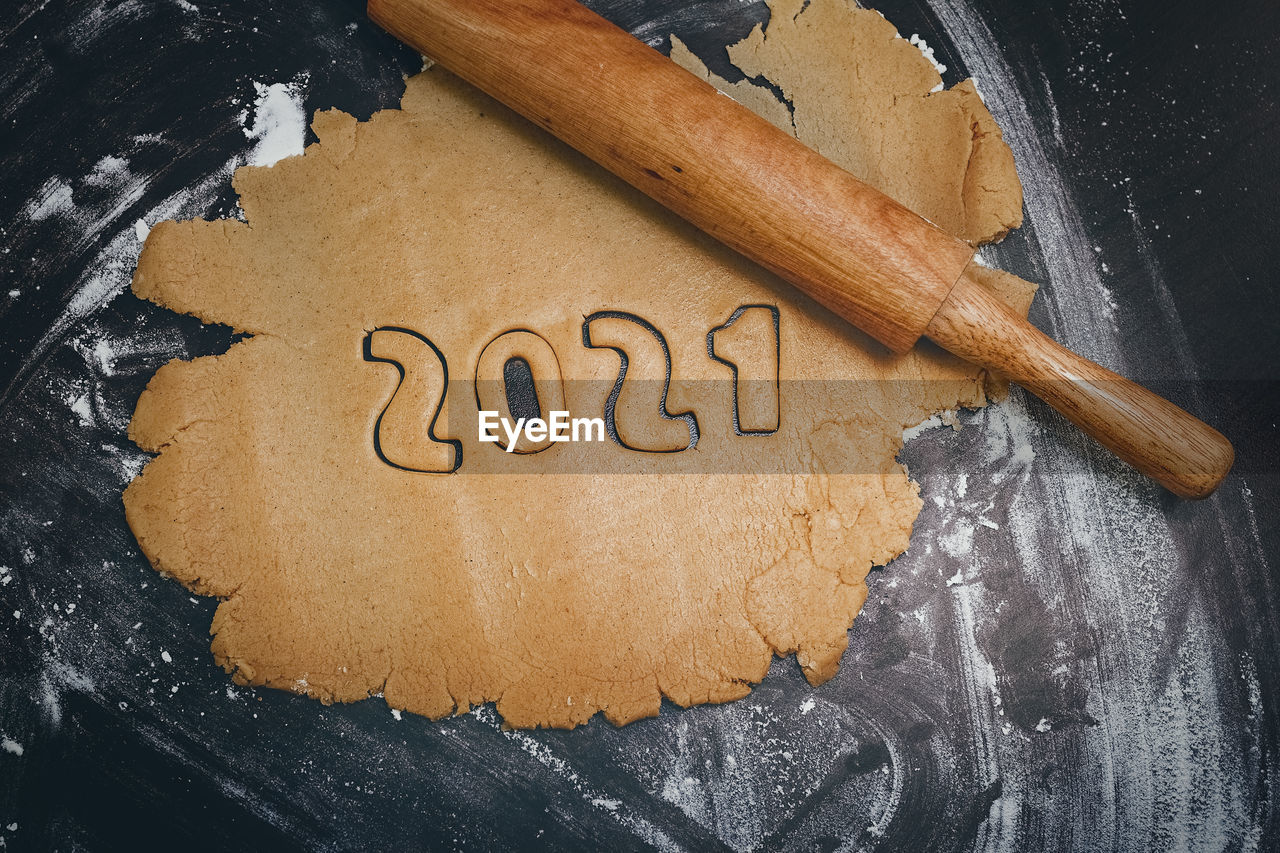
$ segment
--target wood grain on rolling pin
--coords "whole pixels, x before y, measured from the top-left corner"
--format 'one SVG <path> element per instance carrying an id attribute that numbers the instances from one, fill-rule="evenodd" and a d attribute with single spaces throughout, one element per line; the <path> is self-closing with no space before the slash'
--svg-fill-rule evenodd
<path id="1" fill-rule="evenodd" d="M 926 329 L 928 337 L 962 358 L 987 366 L 1025 387 L 1129 464 L 1184 498 L 1204 498 L 1213 492 L 1234 463 L 1233 447 L 1219 432 L 1149 390 L 1061 346 L 1012 310 L 965 274 Z"/>
<path id="2" fill-rule="evenodd" d="M 894 351 L 904 352 L 925 334 L 949 350 L 1023 384 L 1128 463 L 1183 497 L 1205 497 L 1213 491 L 1230 469 L 1235 453 L 1223 435 L 1157 395 L 1063 348 L 1003 306 L 964 274 L 974 254 L 970 247 L 858 179 L 573 0 L 369 0 L 368 14 L 385 29 L 547 130 L 691 222 L 787 280 Z"/>
<path id="3" fill-rule="evenodd" d="M 419 0 L 371 0 L 368 13 L 382 27 L 547 130 L 702 229 L 806 291 L 818 301 L 899 353 L 915 344 L 973 255 L 973 249 L 866 184 L 610 23 L 571 0 L 434 2 Z"/>

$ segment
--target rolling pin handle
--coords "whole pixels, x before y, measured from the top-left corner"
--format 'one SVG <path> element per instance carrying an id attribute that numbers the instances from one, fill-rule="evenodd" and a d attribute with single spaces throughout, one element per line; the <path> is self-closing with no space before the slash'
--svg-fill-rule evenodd
<path id="1" fill-rule="evenodd" d="M 966 274 L 962 277 L 927 327 L 926 335 L 952 353 L 1001 374 L 1035 394 L 1124 461 L 1181 497 L 1198 499 L 1211 495 L 1228 473 L 1235 457 L 1232 445 L 1222 434 L 1162 397 L 1066 349 L 1029 323 Z"/>

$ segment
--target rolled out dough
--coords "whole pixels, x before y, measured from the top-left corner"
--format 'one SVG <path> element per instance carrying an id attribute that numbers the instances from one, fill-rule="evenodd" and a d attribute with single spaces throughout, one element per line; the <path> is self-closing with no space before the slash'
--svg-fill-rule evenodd
<path id="1" fill-rule="evenodd" d="M 475 91 L 437 69 L 408 80 L 402 106 L 361 123 L 337 110 L 315 114 L 316 144 L 271 168 L 243 167 L 233 176 L 246 220 L 164 222 L 150 232 L 132 285 L 140 297 L 252 335 L 222 355 L 165 365 L 142 394 L 129 433 L 140 446 L 158 454 L 125 492 L 127 519 L 151 562 L 199 593 L 222 597 L 212 625 L 212 651 L 237 682 L 286 688 L 332 702 L 382 693 L 389 705 L 437 718 L 491 701 L 511 726 L 575 726 L 600 711 L 617 724 L 657 713 L 662 696 L 682 705 L 737 699 L 764 676 L 774 655 L 794 654 L 814 685 L 833 676 L 866 593 L 865 574 L 904 551 L 920 504 L 916 487 L 896 460 L 904 429 L 943 409 L 984 404 L 989 378 L 930 346 L 896 357 Z M 637 452 L 612 443 L 557 444 L 536 453 L 510 453 L 476 440 L 476 376 L 500 372 L 484 350 L 522 356 L 541 373 L 560 368 L 564 403 L 576 415 L 600 415 L 621 364 L 615 349 L 584 345 L 584 319 L 599 313 L 590 334 L 621 345 L 631 355 L 629 393 L 639 401 L 663 380 L 656 339 L 632 314 L 660 332 L 671 362 L 667 411 L 696 418 L 697 447 L 673 453 Z M 847 13 L 840 0 L 815 0 L 800 17 L 834 15 L 816 32 L 787 24 L 792 76 L 776 79 L 796 105 L 796 133 L 856 168 L 867 142 L 884 139 L 857 112 L 880 101 L 843 84 L 849 70 L 835 59 L 885 30 L 879 16 Z M 935 157 L 945 129 L 911 112 L 900 157 L 871 161 L 920 211 L 972 239 L 986 239 L 1008 225 L 1012 195 L 966 193 L 974 161 L 999 162 L 1002 186 L 1017 188 L 1012 162 L 973 153 L 999 140 L 984 109 L 961 92 L 946 113 L 979 114 L 967 157 Z M 734 435 L 731 368 L 709 357 L 707 335 L 749 304 L 777 309 L 779 399 L 751 422 L 779 425 L 773 435 Z M 929 84 L 926 60 L 893 46 L 859 77 L 878 91 Z M 683 444 L 688 421 L 657 419 L 618 398 L 618 433 L 630 441 Z M 772 30 L 733 54 L 740 64 L 771 75 Z M 1025 312 L 1034 287 L 1002 273 L 984 273 L 996 292 Z M 723 351 L 750 354 L 770 325 L 755 314 Z"/>

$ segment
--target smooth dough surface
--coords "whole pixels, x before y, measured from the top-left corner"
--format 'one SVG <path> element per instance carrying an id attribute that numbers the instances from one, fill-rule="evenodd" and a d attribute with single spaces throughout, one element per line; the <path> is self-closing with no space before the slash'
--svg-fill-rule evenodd
<path id="1" fill-rule="evenodd" d="M 764 676 L 774 655 L 794 654 L 815 685 L 834 674 L 866 592 L 865 574 L 905 551 L 920 504 L 917 488 L 896 460 L 904 429 L 943 409 L 983 404 L 993 384 L 976 370 L 926 345 L 898 358 L 445 72 L 432 69 L 408 80 L 402 106 L 362 123 L 336 110 L 314 116 L 318 143 L 270 168 L 242 167 L 234 177 L 246 220 L 165 222 L 151 230 L 134 277 L 134 292 L 157 303 L 250 334 L 223 355 L 167 364 L 139 400 L 130 436 L 157 455 L 124 494 L 128 520 L 151 563 L 200 593 L 222 597 L 211 628 L 213 653 L 238 682 L 286 688 L 332 702 L 382 694 L 391 706 L 438 718 L 490 701 L 511 726 L 579 725 L 599 711 L 616 724 L 655 714 L 664 695 L 680 705 L 736 700 Z M 666 411 L 696 417 L 698 444 L 676 453 L 639 452 L 611 442 L 554 445 L 537 453 L 507 453 L 476 438 L 477 376 L 492 378 L 508 355 L 520 355 L 542 375 L 559 368 L 564 382 L 539 384 L 540 398 L 555 388 L 575 416 L 600 416 L 621 367 L 615 344 L 631 356 L 616 428 L 629 443 L 682 446 L 688 421 L 657 418 L 653 407 L 665 373 L 655 336 L 626 317 L 639 316 L 662 334 L 671 362 Z M 751 305 L 777 310 L 778 400 L 752 421 L 779 424 L 773 435 L 735 435 L 732 369 L 708 356 L 708 333 Z M 948 159 L 904 180 L 927 217 L 965 229 L 995 214 L 964 196 L 969 165 Z M 846 69 L 833 59 L 781 84 L 794 100 L 828 116 L 841 114 Z M 818 57 L 849 49 L 882 25 L 860 15 L 825 24 L 824 35 L 789 34 Z M 805 142 L 843 141 L 826 153 L 854 168 L 864 126 L 796 121 Z M 771 327 L 757 312 L 722 349 L 766 378 L 769 370 L 745 364 Z M 988 285 L 1025 312 L 1035 288 L 1011 276 L 983 271 Z M 922 120 L 907 143 L 925 162 L 940 130 Z M 405 469 L 448 467 L 456 450 L 428 434 L 444 388 L 434 436 L 462 446 L 461 464 L 454 474 Z M 584 317 L 622 311 L 591 320 L 592 348 L 584 345 Z M 804 18 L 843 3 L 814 0 Z"/>

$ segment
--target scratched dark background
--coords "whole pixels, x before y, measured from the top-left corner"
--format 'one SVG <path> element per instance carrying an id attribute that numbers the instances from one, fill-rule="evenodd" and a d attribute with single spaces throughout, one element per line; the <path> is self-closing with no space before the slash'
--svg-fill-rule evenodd
<path id="1" fill-rule="evenodd" d="M 0 846 L 8 850 L 385 848 L 1041 850 L 1275 849 L 1280 843 L 1274 794 L 1280 745 L 1276 586 L 1280 351 L 1280 158 L 1277 154 L 1280 6 L 1261 0 L 1216 5 L 1052 0 L 897 0 L 876 4 L 904 33 L 924 36 L 954 83 L 971 72 L 1012 143 L 1027 191 L 1028 225 L 985 257 L 1043 285 L 1032 319 L 1083 352 L 1160 387 L 1236 441 L 1239 466 L 1211 501 L 1181 503 L 1116 463 L 1026 396 L 963 418 L 965 430 L 924 432 L 903 453 L 927 500 L 908 554 L 875 575 L 840 675 L 815 692 L 788 659 L 746 701 L 681 711 L 616 729 L 598 720 L 575 732 L 504 733 L 490 710 L 439 723 L 391 715 L 380 699 L 334 708 L 276 691 L 233 689 L 207 650 L 213 600 L 197 599 L 147 566 L 124 523 L 119 492 L 142 458 L 123 431 L 144 382 L 166 359 L 221 351 L 231 335 L 117 292 L 132 224 L 172 196 L 182 216 L 234 213 L 225 164 L 249 149 L 243 118 L 259 83 L 303 81 L 307 111 L 336 106 L 360 117 L 395 104 L 420 59 L 366 22 L 359 5 L 343 0 L 123 0 L 7 0 L 0 12 L 0 748 Z M 760 3 L 598 0 L 590 5 L 661 49 L 674 32 L 718 71 L 732 76 L 722 49 L 769 16 Z M 73 207 L 37 217 L 31 207 L 56 177 L 72 188 Z M 92 177 L 106 155 L 127 160 L 127 182 Z"/>

